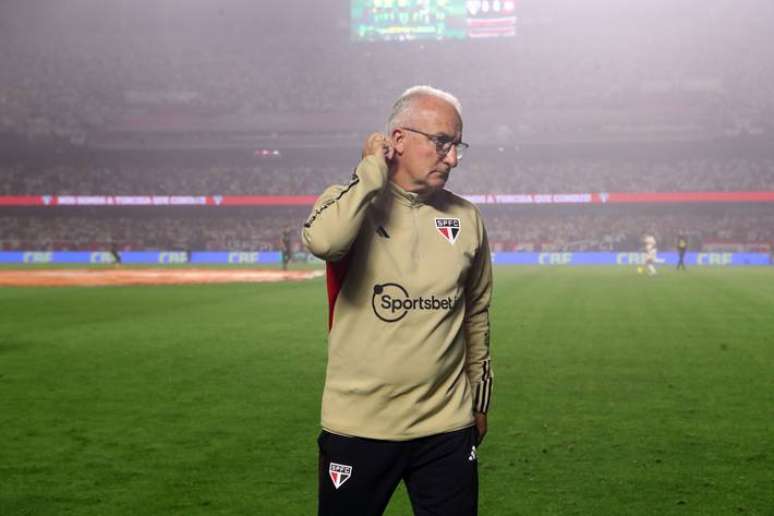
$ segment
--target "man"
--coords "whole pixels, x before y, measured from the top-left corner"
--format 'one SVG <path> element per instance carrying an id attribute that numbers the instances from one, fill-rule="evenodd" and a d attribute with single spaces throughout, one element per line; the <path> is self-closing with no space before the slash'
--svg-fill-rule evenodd
<path id="1" fill-rule="evenodd" d="M 679 259 L 677 266 L 677 270 L 681 270 L 685 271 L 686 267 L 684 261 L 685 256 L 687 248 L 687 241 L 683 235 L 680 235 L 678 238 L 677 247 Z"/>
<path id="2" fill-rule="evenodd" d="M 116 242 L 111 240 L 110 247 L 110 253 L 112 257 L 114 266 L 119 266 L 122 262 L 121 260 L 121 256 L 119 251 L 119 247 Z"/>
<path id="3" fill-rule="evenodd" d="M 288 269 L 288 265 L 291 259 L 292 255 L 291 230 L 288 227 L 282 231 L 281 240 L 282 266 L 284 272 Z"/>
<path id="4" fill-rule="evenodd" d="M 373 516 L 382 514 L 400 480 L 405 482 L 415 515 L 471 516 L 477 514 L 478 482 L 476 449 L 487 432 L 487 416 L 492 384 L 489 350 L 489 307 L 492 286 L 490 254 L 482 217 L 474 205 L 444 189 L 451 170 L 456 167 L 464 149 L 460 103 L 453 95 L 424 85 L 408 89 L 395 103 L 387 124 L 387 136 L 374 133 L 366 139 L 361 161 L 348 185 L 330 187 L 321 195 L 304 227 L 302 237 L 309 251 L 327 262 L 329 311 L 329 343 L 327 373 L 322 402 L 322 431 L 320 435 L 319 515 Z"/>
<path id="5" fill-rule="evenodd" d="M 650 233 L 645 233 L 642 240 L 645 253 L 645 262 L 647 271 L 649 276 L 655 276 L 657 273 L 655 266 L 657 258 L 656 238 Z"/>

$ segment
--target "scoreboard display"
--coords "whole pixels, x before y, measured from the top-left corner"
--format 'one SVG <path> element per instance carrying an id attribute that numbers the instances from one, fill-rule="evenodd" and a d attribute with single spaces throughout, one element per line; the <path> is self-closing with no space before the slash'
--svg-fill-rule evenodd
<path id="1" fill-rule="evenodd" d="M 353 41 L 401 41 L 458 39 L 500 37 L 507 37 L 516 35 L 517 9 L 517 0 L 351 0 L 351 37 Z"/>

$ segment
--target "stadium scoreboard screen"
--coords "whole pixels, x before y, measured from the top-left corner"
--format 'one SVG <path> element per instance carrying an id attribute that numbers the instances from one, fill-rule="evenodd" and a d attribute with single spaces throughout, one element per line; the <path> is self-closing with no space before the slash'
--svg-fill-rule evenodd
<path id="1" fill-rule="evenodd" d="M 398 41 L 459 39 L 515 36 L 517 0 L 351 0 L 351 37 L 353 41 Z"/>

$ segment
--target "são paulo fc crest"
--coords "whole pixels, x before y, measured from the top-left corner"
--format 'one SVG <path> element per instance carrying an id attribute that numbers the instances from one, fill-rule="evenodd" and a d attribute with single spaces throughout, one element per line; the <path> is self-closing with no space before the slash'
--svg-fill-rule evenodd
<path id="1" fill-rule="evenodd" d="M 460 219 L 456 218 L 435 218 L 435 226 L 438 231 L 452 246 L 456 241 L 461 230 Z"/>
<path id="2" fill-rule="evenodd" d="M 330 463 L 329 468 L 329 475 L 332 481 L 335 488 L 337 489 L 345 482 L 351 477 L 352 471 L 352 467 L 347 465 L 343 465 L 335 463 Z"/>

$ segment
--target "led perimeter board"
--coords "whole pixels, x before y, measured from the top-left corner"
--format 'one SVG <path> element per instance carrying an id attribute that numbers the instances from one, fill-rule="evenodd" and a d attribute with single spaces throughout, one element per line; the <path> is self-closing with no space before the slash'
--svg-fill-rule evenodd
<path id="1" fill-rule="evenodd" d="M 356 41 L 398 41 L 460 39 L 508 36 L 514 36 L 516 31 L 516 0 L 351 0 L 351 40 Z"/>

